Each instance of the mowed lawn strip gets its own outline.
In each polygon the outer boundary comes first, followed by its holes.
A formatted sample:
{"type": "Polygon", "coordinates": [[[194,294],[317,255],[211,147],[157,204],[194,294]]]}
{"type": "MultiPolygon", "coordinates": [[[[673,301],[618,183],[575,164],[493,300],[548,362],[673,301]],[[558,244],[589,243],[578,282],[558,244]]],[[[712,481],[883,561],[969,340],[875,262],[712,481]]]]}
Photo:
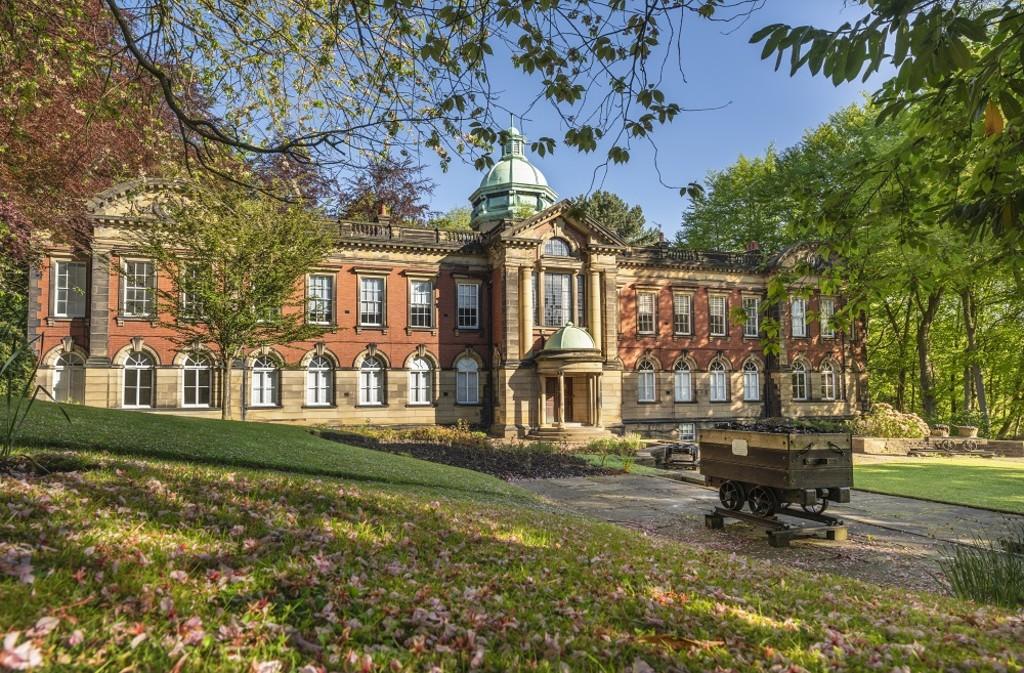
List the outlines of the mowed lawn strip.
{"type": "Polygon", "coordinates": [[[956,458],[918,458],[905,460],[855,464],[854,473],[854,487],[887,494],[900,495],[1005,511],[1024,513],[1024,460],[1014,459],[960,457],[956,458]]]}
{"type": "Polygon", "coordinates": [[[55,404],[37,401],[21,431],[20,444],[29,447],[47,447],[86,451],[103,451],[121,454],[250,468],[273,469],[299,473],[485,493],[503,497],[532,498],[525,491],[493,477],[480,473],[321,439],[302,427],[262,423],[191,418],[166,414],[103,409],[74,405],[62,405],[73,422],[67,423],[55,404]]]}

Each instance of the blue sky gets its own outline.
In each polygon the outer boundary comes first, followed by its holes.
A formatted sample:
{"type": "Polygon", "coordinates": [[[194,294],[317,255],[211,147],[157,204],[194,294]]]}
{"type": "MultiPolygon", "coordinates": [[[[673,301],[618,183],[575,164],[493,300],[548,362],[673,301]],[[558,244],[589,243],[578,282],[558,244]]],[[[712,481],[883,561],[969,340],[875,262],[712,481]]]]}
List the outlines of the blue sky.
{"type": "MultiPolygon", "coordinates": [[[[822,122],[831,113],[851,103],[862,101],[864,93],[873,91],[891,72],[885,67],[865,83],[857,82],[834,87],[828,79],[801,73],[791,79],[787,69],[774,72],[774,60],[760,61],[760,47],[748,43],[750,35],[762,26],[776,22],[834,27],[861,17],[866,9],[857,3],[847,7],[843,0],[770,0],[741,27],[730,34],[731,24],[711,23],[689,16],[684,24],[682,47],[685,83],[680,75],[663,85],[669,98],[686,108],[724,107],[719,110],[685,113],[655,134],[659,153],[657,165],[666,183],[682,186],[691,180],[702,180],[709,170],[725,168],[741,155],[756,155],[772,144],[782,148],[796,143],[805,130],[822,122]]],[[[653,152],[647,144],[634,144],[629,164],[610,167],[603,179],[603,187],[644,208],[649,224],[659,224],[669,239],[676,233],[685,202],[677,190],[660,186],[653,152]]],[[[603,162],[604,152],[585,155],[559,145],[553,156],[531,158],[561,197],[590,191],[595,169],[603,162]]],[[[424,155],[428,174],[437,184],[431,206],[440,211],[466,204],[466,199],[482,177],[472,166],[454,162],[445,174],[424,155]]],[[[554,112],[541,103],[519,124],[528,138],[548,136],[560,139],[565,129],[554,112]]],[[[498,64],[492,72],[492,81],[502,80],[503,91],[527,91],[532,98],[539,83],[498,64]]],[[[516,100],[502,99],[502,104],[516,110],[516,100]]]]}

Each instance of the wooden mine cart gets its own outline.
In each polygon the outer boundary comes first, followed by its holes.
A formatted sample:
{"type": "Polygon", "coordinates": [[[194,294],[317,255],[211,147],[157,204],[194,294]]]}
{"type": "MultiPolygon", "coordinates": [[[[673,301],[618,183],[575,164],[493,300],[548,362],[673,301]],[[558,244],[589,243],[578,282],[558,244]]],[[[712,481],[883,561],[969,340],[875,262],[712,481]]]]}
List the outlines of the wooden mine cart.
{"type": "Polygon", "coordinates": [[[770,517],[792,505],[800,505],[805,512],[819,516],[831,502],[849,503],[849,492],[853,482],[851,435],[840,433],[791,433],[717,429],[707,429],[700,432],[700,469],[708,485],[718,487],[720,500],[727,511],[738,512],[746,505],[755,516],[770,517]]]}

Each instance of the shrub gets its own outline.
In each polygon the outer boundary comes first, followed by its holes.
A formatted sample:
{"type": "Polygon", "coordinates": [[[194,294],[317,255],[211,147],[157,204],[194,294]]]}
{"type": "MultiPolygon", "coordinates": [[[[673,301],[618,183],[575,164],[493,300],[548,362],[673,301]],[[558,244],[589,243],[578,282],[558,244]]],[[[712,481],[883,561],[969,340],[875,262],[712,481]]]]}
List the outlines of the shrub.
{"type": "Polygon", "coordinates": [[[1024,524],[1018,524],[1016,530],[1011,531],[1010,537],[999,542],[979,541],[972,546],[958,545],[951,550],[951,555],[940,561],[940,566],[954,593],[960,597],[1012,608],[1024,606],[1024,524]]]}
{"type": "Polygon", "coordinates": [[[635,460],[635,456],[645,443],[642,437],[635,433],[628,433],[622,437],[605,438],[593,440],[586,445],[586,452],[598,454],[601,458],[600,466],[604,467],[609,456],[614,455],[622,458],[623,470],[629,472],[635,460]]]}
{"type": "Polygon", "coordinates": [[[915,414],[899,412],[890,405],[883,403],[875,403],[870,412],[859,417],[852,422],[852,433],[859,436],[891,438],[923,438],[929,435],[929,427],[925,421],[915,414]]]}

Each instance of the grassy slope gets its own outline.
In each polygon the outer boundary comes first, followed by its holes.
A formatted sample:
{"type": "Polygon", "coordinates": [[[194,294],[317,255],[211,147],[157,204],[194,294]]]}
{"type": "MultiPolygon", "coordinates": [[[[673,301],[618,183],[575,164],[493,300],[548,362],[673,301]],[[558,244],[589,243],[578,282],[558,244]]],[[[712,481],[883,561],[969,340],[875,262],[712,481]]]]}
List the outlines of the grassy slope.
{"type": "MultiPolygon", "coordinates": [[[[0,635],[22,632],[10,645],[35,651],[49,670],[304,671],[365,671],[486,670],[595,671],[654,670],[851,670],[1020,670],[1024,620],[1005,611],[932,596],[921,596],[644,537],[636,532],[546,511],[530,500],[499,496],[493,489],[453,490],[451,482],[466,473],[442,466],[424,473],[416,486],[391,484],[84,452],[93,469],[26,479],[0,479],[0,635]]],[[[107,411],[119,427],[118,452],[144,454],[168,444],[180,457],[192,443],[259,449],[225,433],[249,433],[238,425],[217,425],[221,436],[182,420],[182,436],[161,438],[145,432],[153,417],[107,411]],[[136,453],[130,444],[134,435],[144,447],[136,453]]],[[[377,453],[358,473],[360,479],[393,473],[376,463],[402,460],[377,453]]],[[[284,451],[300,436],[270,434],[284,451]]],[[[331,449],[314,443],[308,455],[331,449]]]]}
{"type": "Polygon", "coordinates": [[[855,465],[855,487],[889,494],[904,495],[948,502],[1024,513],[1024,461],[1008,459],[955,458],[918,458],[905,461],[890,461],[855,465]]]}
{"type": "Polygon", "coordinates": [[[302,427],[190,418],[170,415],[101,409],[72,405],[63,405],[73,421],[68,425],[54,404],[37,401],[23,429],[20,444],[37,447],[44,446],[77,450],[101,450],[116,453],[252,468],[265,468],[358,480],[370,480],[417,486],[437,486],[457,490],[526,497],[525,492],[497,479],[480,473],[337,443],[316,437],[302,427]]]}

